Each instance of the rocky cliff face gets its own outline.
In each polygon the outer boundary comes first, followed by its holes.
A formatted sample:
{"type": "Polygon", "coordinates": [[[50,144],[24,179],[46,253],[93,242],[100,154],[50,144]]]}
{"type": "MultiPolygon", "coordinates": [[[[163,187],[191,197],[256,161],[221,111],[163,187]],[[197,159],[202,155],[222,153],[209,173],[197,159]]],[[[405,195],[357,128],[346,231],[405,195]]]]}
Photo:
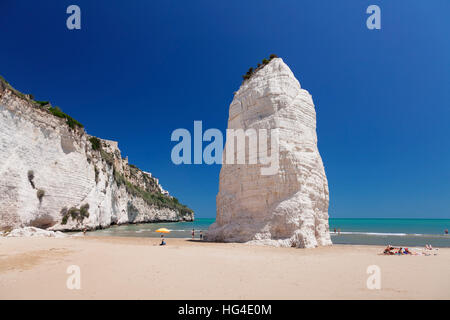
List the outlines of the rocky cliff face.
{"type": "MultiPolygon", "coordinates": [[[[328,216],[329,190],[323,164],[317,146],[316,123],[316,114],[311,95],[300,87],[299,83],[287,65],[279,58],[273,58],[250,75],[246,74],[244,82],[237,92],[230,106],[228,125],[228,129],[258,130],[262,129],[275,130],[278,136],[279,166],[275,174],[263,175],[260,169],[268,166],[261,164],[226,164],[225,159],[220,173],[219,192],[217,196],[217,222],[211,226],[206,235],[208,240],[242,242],[253,242],[281,246],[310,247],[332,245],[329,233],[328,216]]],[[[225,153],[234,152],[229,150],[229,140],[226,141],[225,153]]]]}
{"type": "Polygon", "coordinates": [[[122,158],[117,142],[99,139],[88,135],[79,123],[47,103],[34,101],[31,96],[24,95],[14,89],[4,80],[0,78],[0,229],[30,226],[55,230],[72,230],[101,228],[116,224],[165,221],[193,220],[193,212],[168,194],[160,185],[157,179],[129,164],[127,159],[122,158]]]}

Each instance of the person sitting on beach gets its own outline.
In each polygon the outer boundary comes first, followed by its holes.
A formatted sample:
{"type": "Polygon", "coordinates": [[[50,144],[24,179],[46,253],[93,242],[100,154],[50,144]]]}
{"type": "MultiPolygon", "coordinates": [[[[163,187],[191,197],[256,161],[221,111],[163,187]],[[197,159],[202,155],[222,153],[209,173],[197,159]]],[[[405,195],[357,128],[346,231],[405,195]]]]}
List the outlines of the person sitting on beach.
{"type": "Polygon", "coordinates": [[[160,246],[165,245],[166,245],[165,238],[164,240],[164,235],[161,234],[161,241],[160,246]]]}
{"type": "Polygon", "coordinates": [[[406,248],[405,247],[404,254],[408,254],[412,255],[412,252],[408,250],[410,249],[406,248]]]}
{"type": "Polygon", "coordinates": [[[398,255],[403,255],[404,253],[403,254],[403,249],[401,246],[397,252],[398,255]]]}

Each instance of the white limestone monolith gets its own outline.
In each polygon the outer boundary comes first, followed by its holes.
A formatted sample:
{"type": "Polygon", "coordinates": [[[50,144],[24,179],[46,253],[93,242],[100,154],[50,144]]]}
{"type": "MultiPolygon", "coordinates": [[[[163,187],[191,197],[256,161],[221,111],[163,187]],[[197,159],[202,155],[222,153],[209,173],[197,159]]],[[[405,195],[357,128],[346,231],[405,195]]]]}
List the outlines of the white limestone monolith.
{"type": "MultiPolygon", "coordinates": [[[[257,69],[250,78],[244,82],[236,93],[229,109],[228,129],[243,129],[246,133],[250,129],[259,130],[266,129],[270,132],[276,130],[278,157],[277,170],[272,174],[263,174],[261,169],[270,166],[259,161],[255,164],[249,164],[249,159],[255,156],[247,153],[245,164],[226,164],[226,153],[232,152],[237,153],[238,148],[234,151],[230,151],[230,142],[227,138],[223,163],[220,174],[219,191],[216,199],[217,207],[216,221],[205,234],[208,241],[246,242],[279,246],[290,246],[304,248],[331,245],[328,221],[329,189],[323,163],[317,147],[316,120],[316,113],[311,95],[302,88],[290,69],[281,58],[274,58],[266,65],[257,69]]],[[[245,150],[249,153],[249,140],[245,150]]]]}

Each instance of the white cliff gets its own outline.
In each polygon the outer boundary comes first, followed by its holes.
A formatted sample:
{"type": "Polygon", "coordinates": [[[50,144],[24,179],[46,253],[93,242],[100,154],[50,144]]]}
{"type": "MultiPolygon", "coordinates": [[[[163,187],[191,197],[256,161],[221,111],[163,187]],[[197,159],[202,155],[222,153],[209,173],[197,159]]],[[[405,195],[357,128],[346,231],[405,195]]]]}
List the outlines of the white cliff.
{"type": "Polygon", "coordinates": [[[272,174],[262,174],[261,168],[269,166],[259,163],[251,165],[247,154],[245,164],[235,164],[225,163],[225,154],[230,152],[228,138],[225,146],[224,161],[220,173],[219,192],[216,199],[217,205],[217,214],[216,221],[206,233],[207,240],[231,242],[246,242],[279,246],[291,246],[304,248],[331,245],[328,221],[329,190],[323,163],[317,147],[316,120],[315,109],[311,95],[302,88],[290,69],[280,58],[274,58],[250,74],[235,94],[229,110],[228,129],[258,129],[275,130],[278,136],[278,169],[272,174]]]}
{"type": "Polygon", "coordinates": [[[159,184],[157,179],[133,166],[128,164],[128,160],[121,157],[117,142],[99,139],[87,135],[82,127],[67,118],[63,118],[53,115],[58,112],[48,104],[34,102],[31,96],[21,94],[0,77],[0,230],[30,226],[55,230],[73,230],[103,228],[115,224],[146,222],[192,220],[193,212],[168,194],[159,184]]]}

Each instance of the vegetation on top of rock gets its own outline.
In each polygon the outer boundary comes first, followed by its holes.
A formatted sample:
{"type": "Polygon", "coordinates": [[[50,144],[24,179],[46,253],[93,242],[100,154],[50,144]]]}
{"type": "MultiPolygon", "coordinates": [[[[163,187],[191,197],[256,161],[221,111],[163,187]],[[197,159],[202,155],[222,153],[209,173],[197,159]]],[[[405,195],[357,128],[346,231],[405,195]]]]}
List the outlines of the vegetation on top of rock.
{"type": "Polygon", "coordinates": [[[9,85],[9,84],[6,80],[5,78],[4,80],[4,77],[0,75],[0,81],[4,82],[5,84],[9,85]]]}
{"type": "Polygon", "coordinates": [[[83,125],[79,122],[63,112],[61,110],[59,107],[52,107],[49,101],[44,101],[34,100],[34,96],[31,94],[24,94],[14,88],[0,75],[0,89],[4,87],[11,91],[15,95],[20,98],[27,101],[35,106],[48,112],[57,117],[65,119],[67,124],[71,129],[75,129],[75,127],[83,128],[83,125]]]}
{"type": "Polygon", "coordinates": [[[0,78],[0,89],[3,87],[9,89],[12,93],[18,97],[28,101],[33,100],[31,99],[30,99],[29,95],[26,95],[17,90],[11,86],[9,82],[5,80],[1,75],[0,78]]]}
{"type": "Polygon", "coordinates": [[[244,82],[249,79],[251,78],[251,76],[266,65],[273,59],[279,57],[275,54],[271,54],[269,58],[269,60],[265,58],[262,60],[262,64],[260,63],[257,64],[257,68],[256,69],[250,68],[249,69],[246,74],[245,73],[242,77],[244,82]]]}
{"type": "Polygon", "coordinates": [[[67,124],[71,129],[75,129],[75,127],[83,128],[84,126],[79,122],[63,112],[62,111],[58,106],[52,107],[50,106],[47,110],[52,114],[57,117],[65,119],[67,124]]]}
{"type": "Polygon", "coordinates": [[[50,104],[50,102],[48,101],[44,101],[34,100],[34,102],[38,104],[42,107],[43,107],[50,104]]]}
{"type": "Polygon", "coordinates": [[[101,146],[101,142],[99,138],[95,137],[90,137],[89,140],[91,143],[92,149],[96,151],[100,150],[101,146]]]}

